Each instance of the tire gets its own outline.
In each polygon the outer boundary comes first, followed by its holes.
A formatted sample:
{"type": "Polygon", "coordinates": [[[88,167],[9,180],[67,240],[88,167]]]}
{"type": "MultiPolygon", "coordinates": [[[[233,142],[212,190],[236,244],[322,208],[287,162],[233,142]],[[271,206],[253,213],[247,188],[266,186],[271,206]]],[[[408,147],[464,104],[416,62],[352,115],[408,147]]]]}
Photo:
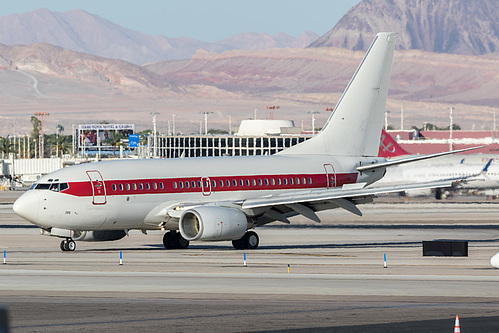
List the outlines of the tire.
{"type": "Polygon", "coordinates": [[[243,237],[241,240],[243,241],[245,250],[246,249],[253,250],[258,248],[259,243],[259,239],[258,235],[254,232],[252,231],[248,231],[243,237]]]}
{"type": "Polygon", "coordinates": [[[67,250],[70,251],[75,251],[76,247],[76,244],[74,240],[69,240],[66,242],[67,246],[67,250]]]}
{"type": "Polygon", "coordinates": [[[174,232],[170,231],[166,233],[165,233],[163,237],[163,244],[166,250],[167,249],[173,249],[174,247],[173,236],[174,238],[174,232]]]}
{"type": "Polygon", "coordinates": [[[176,249],[187,249],[189,245],[189,241],[188,241],[182,237],[182,235],[178,232],[174,234],[173,241],[176,249]]]}
{"type": "Polygon", "coordinates": [[[60,247],[61,251],[66,252],[64,251],[68,251],[67,246],[67,242],[66,240],[62,240],[60,244],[60,247]]]}
{"type": "Polygon", "coordinates": [[[235,249],[238,250],[243,250],[244,248],[244,243],[242,239],[241,237],[241,239],[233,240],[232,239],[232,244],[235,249]]]}

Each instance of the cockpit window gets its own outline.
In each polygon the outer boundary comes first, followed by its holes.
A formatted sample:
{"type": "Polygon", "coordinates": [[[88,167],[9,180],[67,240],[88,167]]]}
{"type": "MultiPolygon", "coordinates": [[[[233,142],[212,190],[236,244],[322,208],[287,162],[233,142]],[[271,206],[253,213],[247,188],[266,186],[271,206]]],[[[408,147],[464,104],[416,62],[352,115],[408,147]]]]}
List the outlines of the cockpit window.
{"type": "Polygon", "coordinates": [[[50,190],[56,192],[61,192],[69,188],[69,187],[68,183],[37,183],[32,186],[31,189],[38,190],[50,190]]]}

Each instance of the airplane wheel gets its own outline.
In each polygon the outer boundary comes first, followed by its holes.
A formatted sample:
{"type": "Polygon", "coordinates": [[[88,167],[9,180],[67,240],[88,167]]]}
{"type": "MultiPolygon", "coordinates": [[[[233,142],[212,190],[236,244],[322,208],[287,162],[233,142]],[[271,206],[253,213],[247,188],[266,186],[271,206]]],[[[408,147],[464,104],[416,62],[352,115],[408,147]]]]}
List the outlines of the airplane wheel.
{"type": "Polygon", "coordinates": [[[173,238],[175,234],[175,232],[174,231],[170,231],[166,233],[165,233],[163,237],[163,244],[166,250],[167,249],[171,249],[175,248],[174,245],[173,238]]]}
{"type": "Polygon", "coordinates": [[[258,248],[259,242],[259,237],[256,233],[252,231],[248,231],[241,239],[245,247],[243,248],[252,250],[258,248]]]}
{"type": "Polygon", "coordinates": [[[75,251],[76,247],[76,245],[75,241],[71,239],[67,241],[67,247],[68,251],[75,251]]]}
{"type": "Polygon", "coordinates": [[[67,246],[67,240],[63,240],[62,242],[61,240],[60,247],[61,251],[68,251],[67,246]]]}
{"type": "Polygon", "coordinates": [[[232,240],[232,244],[235,249],[238,250],[243,250],[244,248],[244,241],[243,243],[242,239],[238,239],[236,240],[232,240]]]}
{"type": "Polygon", "coordinates": [[[187,249],[189,245],[189,241],[188,241],[182,237],[182,235],[178,232],[174,234],[173,242],[174,244],[176,249],[187,249]]]}

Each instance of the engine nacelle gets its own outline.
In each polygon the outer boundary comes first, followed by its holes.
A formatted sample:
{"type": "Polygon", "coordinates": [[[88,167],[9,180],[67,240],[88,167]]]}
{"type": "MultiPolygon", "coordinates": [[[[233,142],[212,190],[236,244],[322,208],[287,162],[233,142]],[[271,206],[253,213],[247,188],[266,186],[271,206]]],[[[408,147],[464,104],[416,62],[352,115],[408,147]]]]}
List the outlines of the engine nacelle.
{"type": "Polygon", "coordinates": [[[248,228],[248,222],[245,214],[241,211],[237,209],[212,206],[201,206],[187,210],[180,216],[179,227],[182,237],[189,241],[201,240],[202,241],[216,241],[233,240],[241,238],[245,233],[248,228]]]}
{"type": "Polygon", "coordinates": [[[41,233],[45,235],[60,237],[71,238],[76,241],[92,241],[96,242],[109,241],[113,241],[121,239],[126,236],[126,232],[123,230],[109,230],[87,231],[76,231],[64,229],[55,228],[51,228],[50,231],[42,228],[41,233]]]}

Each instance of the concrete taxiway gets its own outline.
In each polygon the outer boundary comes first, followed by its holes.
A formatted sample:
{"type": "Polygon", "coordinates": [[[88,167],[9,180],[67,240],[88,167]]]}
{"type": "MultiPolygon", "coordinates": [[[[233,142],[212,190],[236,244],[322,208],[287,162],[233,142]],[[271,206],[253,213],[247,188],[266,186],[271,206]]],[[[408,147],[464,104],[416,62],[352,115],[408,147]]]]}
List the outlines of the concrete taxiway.
{"type": "Polygon", "coordinates": [[[496,332],[499,324],[499,271],[490,265],[490,258],[499,251],[499,202],[485,200],[482,196],[436,203],[432,200],[406,202],[397,198],[381,198],[378,203],[360,207],[364,214],[362,218],[339,210],[321,213],[323,223],[319,225],[297,218],[291,226],[279,224],[258,229],[260,248],[245,253],[247,266],[243,266],[243,251],[235,251],[229,243],[193,243],[188,250],[164,250],[161,245],[162,233],[153,232],[146,236],[136,231],[121,241],[105,243],[78,243],[76,252],[60,252],[58,239],[39,235],[39,231],[12,213],[12,202],[18,194],[0,192],[0,251],[6,250],[6,264],[0,266],[0,302],[8,305],[13,332],[66,331],[149,332],[160,331],[190,332],[194,330],[228,332],[258,331],[379,332],[416,331],[436,332],[453,330],[455,314],[460,315],[462,331],[496,332]],[[469,257],[422,257],[421,240],[469,240],[469,257]],[[382,267],[384,253],[387,257],[387,268],[382,267]],[[119,265],[120,250],[123,256],[123,265],[119,265]]]}

